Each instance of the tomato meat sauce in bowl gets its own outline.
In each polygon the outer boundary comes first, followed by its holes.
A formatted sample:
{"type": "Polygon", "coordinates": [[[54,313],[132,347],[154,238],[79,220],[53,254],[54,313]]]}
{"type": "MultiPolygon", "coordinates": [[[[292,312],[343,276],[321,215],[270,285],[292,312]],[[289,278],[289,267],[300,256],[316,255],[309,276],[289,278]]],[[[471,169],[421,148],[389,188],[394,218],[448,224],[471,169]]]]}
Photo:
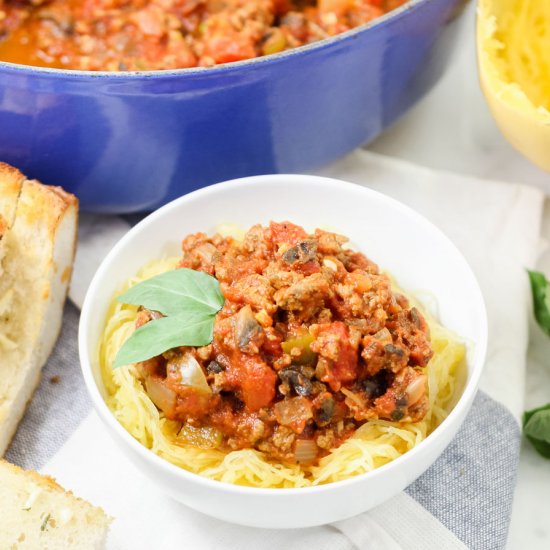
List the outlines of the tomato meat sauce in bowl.
{"type": "Polygon", "coordinates": [[[130,458],[164,490],[182,502],[221,519],[260,527],[305,527],[355,515],[391,497],[422,473],[438,456],[457,431],[475,395],[486,349],[486,316],[479,288],[465,261],[449,241],[423,218],[391,199],[355,185],[310,176],[260,176],[213,186],[179,199],[145,219],[115,246],[96,274],[84,304],[78,341],[85,380],[102,420],[130,458]],[[311,207],[308,214],[301,207],[306,198],[311,207]]]}

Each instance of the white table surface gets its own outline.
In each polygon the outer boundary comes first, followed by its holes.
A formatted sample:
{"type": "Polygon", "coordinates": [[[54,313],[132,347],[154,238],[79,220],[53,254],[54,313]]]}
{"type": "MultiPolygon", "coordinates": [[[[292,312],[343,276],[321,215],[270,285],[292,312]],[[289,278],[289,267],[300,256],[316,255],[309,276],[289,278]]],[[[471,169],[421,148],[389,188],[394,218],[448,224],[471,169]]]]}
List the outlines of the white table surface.
{"type": "MultiPolygon", "coordinates": [[[[499,132],[488,110],[478,84],[475,50],[475,10],[473,4],[466,15],[460,42],[451,67],[435,89],[416,107],[368,148],[383,154],[398,157],[433,168],[449,170],[502,181],[520,182],[537,186],[550,195],[550,175],[534,167],[510,146],[499,132]]],[[[548,550],[550,546],[550,460],[542,459],[525,441],[522,447],[518,482],[515,497],[508,546],[509,550],[548,550]]],[[[532,322],[528,360],[525,405],[527,409],[550,402],[550,340],[532,322]]],[[[550,203],[547,199],[542,235],[550,240],[550,203]]],[[[539,267],[550,277],[550,251],[542,251],[539,267]]]]}

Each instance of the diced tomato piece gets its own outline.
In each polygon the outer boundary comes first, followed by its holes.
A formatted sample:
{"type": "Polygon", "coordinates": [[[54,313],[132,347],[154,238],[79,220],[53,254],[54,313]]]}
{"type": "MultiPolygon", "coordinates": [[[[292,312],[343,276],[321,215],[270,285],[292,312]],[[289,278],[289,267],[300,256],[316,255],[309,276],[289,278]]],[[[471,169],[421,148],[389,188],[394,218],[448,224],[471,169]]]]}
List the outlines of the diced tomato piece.
{"type": "Polygon", "coordinates": [[[266,338],[262,346],[263,351],[266,353],[273,356],[278,357],[282,355],[282,351],[281,342],[282,340],[280,336],[273,339],[266,338]]]}
{"type": "Polygon", "coordinates": [[[320,272],[321,270],[319,263],[316,261],[310,261],[303,264],[296,263],[293,267],[295,271],[307,276],[320,272]]]}
{"type": "Polygon", "coordinates": [[[358,350],[351,344],[348,326],[339,321],[331,323],[319,326],[316,330],[314,335],[316,339],[311,348],[327,359],[327,369],[325,374],[322,378],[322,382],[327,382],[333,391],[339,391],[341,387],[342,383],[354,381],[358,375],[358,350]]]}
{"type": "Polygon", "coordinates": [[[380,397],[376,399],[376,410],[380,417],[383,418],[390,419],[392,414],[397,408],[396,401],[396,397],[393,391],[390,390],[380,397]]]}
{"type": "Polygon", "coordinates": [[[272,369],[262,361],[256,357],[247,357],[245,364],[245,369],[243,378],[241,382],[242,398],[246,405],[250,410],[255,411],[267,406],[271,403],[275,396],[276,375],[272,369]]]}
{"type": "Polygon", "coordinates": [[[177,392],[177,399],[175,407],[174,414],[170,415],[166,410],[165,412],[168,418],[174,419],[191,417],[196,418],[201,418],[208,414],[218,404],[221,399],[219,395],[211,395],[198,392],[193,388],[187,387],[181,387],[181,385],[167,384],[169,387],[176,388],[177,392]]]}
{"type": "Polygon", "coordinates": [[[273,0],[273,6],[275,13],[280,14],[284,14],[291,10],[292,9],[292,5],[290,1],[288,0],[273,0]]]}
{"type": "Polygon", "coordinates": [[[336,296],[331,296],[328,300],[329,307],[337,319],[338,318],[348,318],[352,316],[351,309],[349,305],[344,301],[340,299],[336,296]]]}
{"type": "Polygon", "coordinates": [[[303,228],[289,222],[283,222],[279,223],[275,222],[271,222],[269,226],[271,231],[271,237],[273,244],[278,245],[285,243],[289,244],[293,246],[299,242],[307,238],[307,234],[303,228]]]}
{"type": "Polygon", "coordinates": [[[251,40],[248,38],[236,32],[228,34],[214,34],[205,40],[204,55],[212,58],[216,64],[238,61],[257,57],[257,53],[251,40]]]}
{"type": "MultiPolygon", "coordinates": [[[[224,280],[229,282],[240,279],[248,275],[256,273],[257,274],[261,274],[267,265],[269,263],[264,259],[250,259],[222,266],[228,270],[224,280]]],[[[219,275],[218,278],[220,280],[219,275]]]]}
{"type": "Polygon", "coordinates": [[[276,374],[270,367],[257,356],[251,356],[239,352],[235,352],[230,359],[230,367],[226,370],[227,382],[233,387],[250,411],[256,411],[271,404],[275,396],[276,374]]]}

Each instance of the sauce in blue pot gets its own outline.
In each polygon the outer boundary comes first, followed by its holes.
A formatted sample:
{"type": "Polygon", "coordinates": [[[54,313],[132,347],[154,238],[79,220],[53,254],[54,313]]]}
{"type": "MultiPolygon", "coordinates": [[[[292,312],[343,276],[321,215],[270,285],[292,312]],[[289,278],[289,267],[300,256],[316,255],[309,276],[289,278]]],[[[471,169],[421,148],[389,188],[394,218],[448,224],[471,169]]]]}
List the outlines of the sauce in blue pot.
{"type": "Polygon", "coordinates": [[[84,210],[115,213],[150,210],[196,188],[222,180],[254,174],[307,171],[320,166],[373,139],[428,91],[445,69],[457,29],[454,22],[465,0],[414,0],[368,24],[323,41],[270,56],[212,67],[142,72],[95,72],[39,68],[0,62],[0,159],[49,184],[60,184],[78,196],[84,210]]]}

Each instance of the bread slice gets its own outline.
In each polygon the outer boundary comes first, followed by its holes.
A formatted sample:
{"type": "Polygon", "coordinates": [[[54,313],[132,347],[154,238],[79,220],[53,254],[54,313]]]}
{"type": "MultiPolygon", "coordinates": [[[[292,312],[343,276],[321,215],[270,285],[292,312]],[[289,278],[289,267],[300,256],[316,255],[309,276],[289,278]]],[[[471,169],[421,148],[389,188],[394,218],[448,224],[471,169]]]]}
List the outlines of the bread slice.
{"type": "Polygon", "coordinates": [[[32,471],[26,471],[0,459],[0,503],[3,503],[0,515],[0,548],[10,550],[98,550],[104,548],[111,519],[102,510],[75,496],[70,492],[66,492],[51,478],[32,471]]]}
{"type": "MultiPolygon", "coordinates": [[[[0,162],[0,278],[2,274],[2,262],[5,252],[5,245],[3,242],[3,237],[13,224],[18,200],[24,179],[24,177],[19,171],[12,167],[0,162]]],[[[0,308],[0,315],[2,314],[0,308]]]]}
{"type": "Polygon", "coordinates": [[[75,197],[56,187],[45,186],[34,180],[28,180],[15,169],[0,163],[0,206],[4,229],[1,241],[0,296],[0,457],[4,454],[40,378],[40,372],[52,350],[60,330],[64,303],[68,288],[74,258],[77,230],[78,202],[75,197]]]}

